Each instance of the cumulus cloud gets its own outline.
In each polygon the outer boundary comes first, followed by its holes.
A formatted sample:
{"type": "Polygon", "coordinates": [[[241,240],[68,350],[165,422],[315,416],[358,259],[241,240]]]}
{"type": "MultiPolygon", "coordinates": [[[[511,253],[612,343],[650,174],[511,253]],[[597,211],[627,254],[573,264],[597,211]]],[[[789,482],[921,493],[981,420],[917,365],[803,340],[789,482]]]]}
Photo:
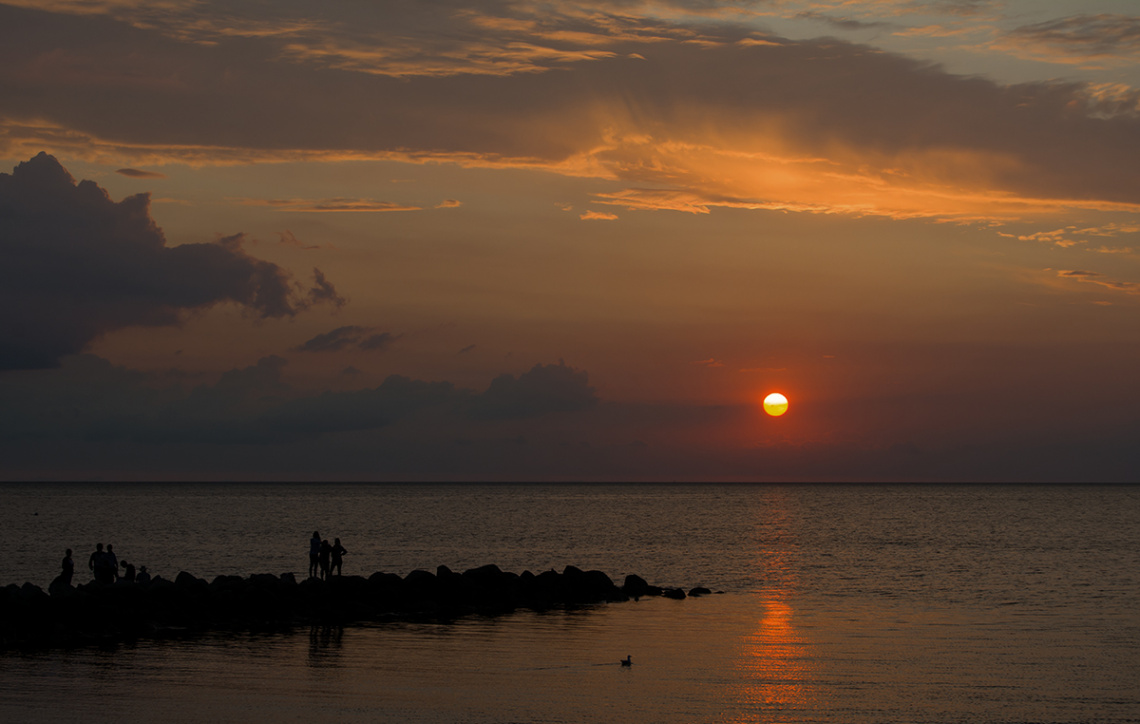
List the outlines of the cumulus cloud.
{"type": "Polygon", "coordinates": [[[313,302],[337,299],[334,287],[316,270],[317,286],[305,293],[285,269],[245,253],[241,234],[220,238],[214,243],[196,243],[170,247],[150,215],[148,194],[140,194],[115,202],[93,181],[76,182],[55,158],[43,153],[17,166],[11,174],[0,174],[0,369],[53,367],[63,355],[77,353],[103,334],[129,326],[177,325],[186,313],[227,301],[241,305],[262,318],[292,317],[313,302]]]}

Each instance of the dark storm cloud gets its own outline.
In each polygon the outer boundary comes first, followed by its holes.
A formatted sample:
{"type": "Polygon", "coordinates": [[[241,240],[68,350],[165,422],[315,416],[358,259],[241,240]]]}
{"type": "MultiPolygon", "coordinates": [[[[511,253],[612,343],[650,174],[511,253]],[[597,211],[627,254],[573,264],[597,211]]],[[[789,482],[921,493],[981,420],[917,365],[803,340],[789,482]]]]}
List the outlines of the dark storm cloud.
{"type": "Polygon", "coordinates": [[[287,270],[250,256],[242,249],[242,234],[221,238],[215,243],[199,243],[170,247],[150,215],[148,194],[134,195],[116,203],[95,182],[76,182],[53,157],[42,154],[17,166],[12,174],[0,174],[0,369],[53,367],[63,355],[77,353],[102,334],[133,325],[156,326],[178,324],[185,312],[229,301],[242,305],[264,318],[292,316],[311,302],[298,292],[287,270]]]}
{"type": "MultiPolygon", "coordinates": [[[[1135,171],[1140,164],[1140,118],[1124,111],[1107,117],[1089,87],[1076,83],[1033,83],[1005,86],[982,78],[951,75],[930,64],[832,39],[793,41],[724,25],[670,23],[623,14],[521,13],[525,5],[461,5],[398,4],[347,9],[351,17],[297,17],[279,27],[252,29],[245,35],[227,18],[240,13],[250,22],[273,23],[247,7],[214,17],[206,9],[195,24],[182,19],[141,29],[103,16],[75,17],[0,6],[0,87],[10,144],[59,143],[77,136],[77,151],[94,138],[124,152],[211,160],[305,153],[332,158],[354,155],[534,165],[585,164],[621,179],[652,182],[728,198],[747,191],[720,187],[727,176],[658,156],[676,145],[720,143],[708,133],[713,128],[734,151],[761,128],[779,128],[779,145],[798,157],[848,155],[852,169],[878,169],[893,179],[906,177],[892,170],[919,157],[927,182],[1044,198],[1140,203],[1135,171]],[[186,39],[216,24],[208,44],[186,39]]],[[[979,3],[952,3],[965,12],[979,3]]]]}

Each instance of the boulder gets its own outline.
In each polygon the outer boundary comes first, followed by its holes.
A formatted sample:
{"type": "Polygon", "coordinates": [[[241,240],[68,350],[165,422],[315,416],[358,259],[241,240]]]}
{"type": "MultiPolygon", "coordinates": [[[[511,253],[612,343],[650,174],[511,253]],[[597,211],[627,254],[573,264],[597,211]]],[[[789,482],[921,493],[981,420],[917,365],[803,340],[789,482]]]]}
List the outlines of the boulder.
{"type": "Polygon", "coordinates": [[[636,599],[643,596],[649,595],[650,587],[648,583],[641,577],[635,574],[628,574],[625,579],[621,589],[628,595],[636,599]]]}

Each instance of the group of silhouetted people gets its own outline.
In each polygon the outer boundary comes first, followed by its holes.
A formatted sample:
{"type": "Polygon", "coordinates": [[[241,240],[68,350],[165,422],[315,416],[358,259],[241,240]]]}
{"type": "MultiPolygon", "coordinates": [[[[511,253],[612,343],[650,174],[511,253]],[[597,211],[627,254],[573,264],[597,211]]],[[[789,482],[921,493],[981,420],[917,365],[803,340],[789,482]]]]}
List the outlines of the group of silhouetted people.
{"type": "Polygon", "coordinates": [[[309,570],[308,574],[310,578],[319,577],[323,580],[327,580],[334,573],[338,576],[342,574],[343,556],[349,552],[342,546],[339,538],[335,538],[333,544],[329,544],[328,540],[323,540],[318,531],[314,531],[310,540],[309,555],[309,570]]]}
{"type": "MultiPolygon", "coordinates": [[[[88,565],[95,581],[106,584],[121,581],[129,583],[148,583],[152,578],[144,565],[137,570],[134,565],[124,560],[120,562],[114,552],[112,544],[108,544],[105,550],[102,543],[98,543],[95,550],[89,557],[88,565]]],[[[67,549],[61,564],[61,572],[59,580],[66,585],[71,585],[72,578],[74,573],[74,563],[71,549],[67,549]]]]}

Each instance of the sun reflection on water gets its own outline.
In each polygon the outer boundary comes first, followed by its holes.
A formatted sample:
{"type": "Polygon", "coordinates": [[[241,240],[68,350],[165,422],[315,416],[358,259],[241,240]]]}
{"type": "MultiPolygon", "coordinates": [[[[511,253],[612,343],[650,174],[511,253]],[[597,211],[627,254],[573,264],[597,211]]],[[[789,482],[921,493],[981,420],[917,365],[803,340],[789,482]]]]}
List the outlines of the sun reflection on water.
{"type": "Polygon", "coordinates": [[[814,669],[805,640],[795,626],[795,613],[793,607],[785,601],[771,600],[764,603],[764,611],[755,630],[745,636],[741,642],[741,655],[738,667],[741,689],[738,700],[743,707],[739,721],[749,720],[748,710],[802,710],[810,706],[814,697],[814,687],[808,686],[813,678],[814,669]]]}

